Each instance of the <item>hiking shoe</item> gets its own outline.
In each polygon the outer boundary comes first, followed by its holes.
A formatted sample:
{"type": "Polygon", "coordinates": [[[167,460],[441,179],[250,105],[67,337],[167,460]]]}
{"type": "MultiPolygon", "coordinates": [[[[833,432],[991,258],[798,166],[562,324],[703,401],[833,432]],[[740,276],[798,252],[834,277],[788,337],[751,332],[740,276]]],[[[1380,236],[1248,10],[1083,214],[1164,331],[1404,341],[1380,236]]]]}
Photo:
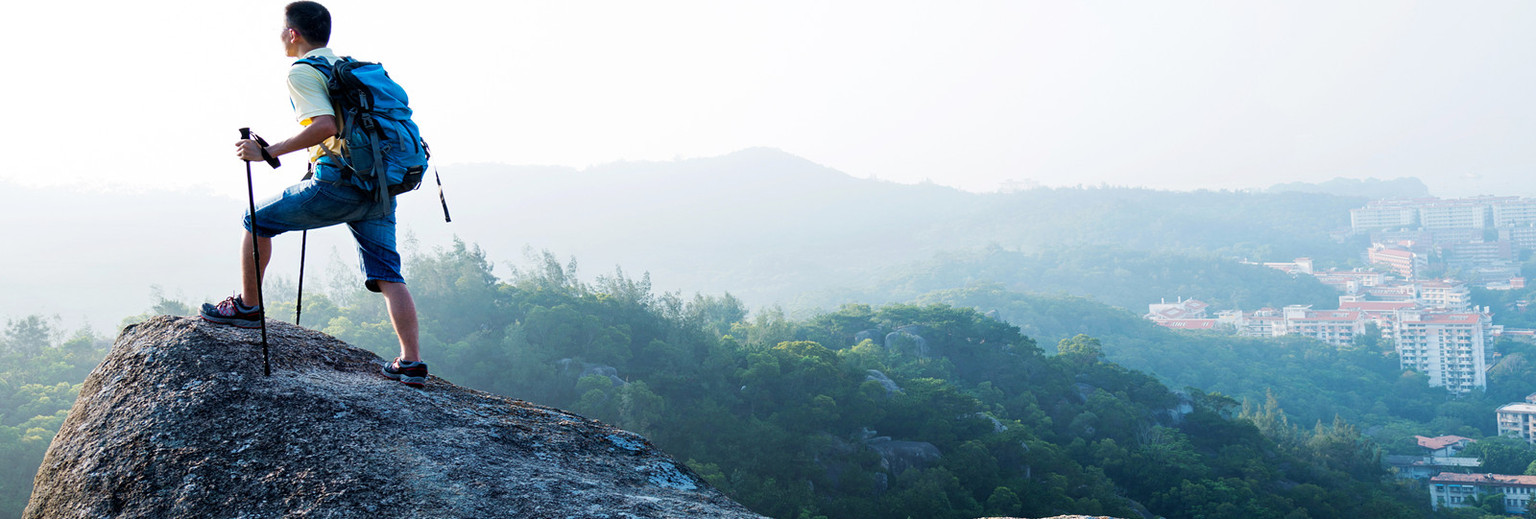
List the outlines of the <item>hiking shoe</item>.
{"type": "Polygon", "coordinates": [[[428,365],[424,362],[406,362],[398,358],[382,367],[381,371],[384,376],[398,381],[410,387],[419,388],[424,387],[428,373],[428,365]]]}
{"type": "Polygon", "coordinates": [[[204,303],[200,313],[202,319],[210,322],[250,329],[260,328],[264,317],[263,312],[259,307],[246,306],[238,295],[233,295],[217,304],[204,303]]]}

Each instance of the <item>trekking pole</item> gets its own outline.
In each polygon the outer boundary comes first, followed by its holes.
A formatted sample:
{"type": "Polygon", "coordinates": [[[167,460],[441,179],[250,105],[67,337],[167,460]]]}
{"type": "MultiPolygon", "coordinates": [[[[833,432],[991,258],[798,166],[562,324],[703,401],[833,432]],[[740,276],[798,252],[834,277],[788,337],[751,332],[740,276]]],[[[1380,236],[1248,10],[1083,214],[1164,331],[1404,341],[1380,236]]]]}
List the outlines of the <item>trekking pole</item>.
{"type": "Polygon", "coordinates": [[[451,220],[442,185],[440,175],[435,166],[433,168],[437,185],[439,189],[440,201],[441,201],[445,217],[445,223],[451,223],[451,220]]]}
{"type": "Polygon", "coordinates": [[[304,253],[309,247],[309,230],[304,230],[298,243],[298,301],[293,302],[293,324],[298,327],[298,319],[303,318],[304,314],[304,253]]]}
{"type": "MultiPolygon", "coordinates": [[[[270,376],[270,368],[267,332],[265,321],[265,307],[263,297],[261,264],[260,260],[258,239],[256,235],[256,225],[254,193],[251,164],[247,159],[246,164],[246,172],[248,184],[248,194],[250,211],[251,231],[254,266],[256,270],[258,306],[261,310],[260,327],[264,369],[264,376],[270,376]]],[[[255,136],[249,128],[240,128],[241,139],[254,139],[263,149],[263,155],[266,155],[265,151],[266,143],[259,136],[255,136]]],[[[267,163],[276,169],[280,164],[276,158],[266,158],[267,163]]]]}

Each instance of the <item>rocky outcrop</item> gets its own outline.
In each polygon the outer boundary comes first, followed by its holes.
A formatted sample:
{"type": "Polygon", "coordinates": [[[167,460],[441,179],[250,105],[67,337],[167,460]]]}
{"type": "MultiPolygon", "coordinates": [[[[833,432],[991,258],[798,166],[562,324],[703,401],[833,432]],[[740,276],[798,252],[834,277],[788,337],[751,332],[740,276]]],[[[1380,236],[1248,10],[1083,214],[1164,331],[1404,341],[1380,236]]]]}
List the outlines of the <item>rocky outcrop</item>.
{"type": "Polygon", "coordinates": [[[937,463],[943,456],[936,446],[928,442],[895,440],[885,435],[864,440],[864,444],[877,453],[881,457],[880,465],[883,470],[893,476],[897,476],[909,469],[927,467],[937,463]]]}
{"type": "Polygon", "coordinates": [[[883,372],[875,369],[869,369],[866,373],[866,381],[873,381],[880,385],[886,393],[886,397],[891,397],[898,394],[904,394],[904,390],[883,372]]]}
{"type": "Polygon", "coordinates": [[[609,379],[614,387],[626,386],[629,382],[618,376],[617,368],[606,365],[582,362],[570,358],[558,359],[555,363],[560,369],[560,374],[577,378],[584,378],[590,376],[596,376],[609,379]]]}
{"type": "Polygon", "coordinates": [[[642,437],[556,409],[462,388],[435,377],[420,391],[379,376],[382,359],[323,334],[283,323],[268,322],[273,376],[263,377],[259,332],[219,326],[189,318],[161,317],[125,329],[106,358],[87,380],[40,467],[25,518],[96,517],[323,517],[629,518],[642,517],[760,518],[715,490],[642,437]]]}
{"type": "Polygon", "coordinates": [[[919,326],[906,326],[889,333],[885,336],[884,343],[887,350],[922,358],[932,358],[932,353],[929,348],[927,340],[919,334],[924,330],[919,326]]]}

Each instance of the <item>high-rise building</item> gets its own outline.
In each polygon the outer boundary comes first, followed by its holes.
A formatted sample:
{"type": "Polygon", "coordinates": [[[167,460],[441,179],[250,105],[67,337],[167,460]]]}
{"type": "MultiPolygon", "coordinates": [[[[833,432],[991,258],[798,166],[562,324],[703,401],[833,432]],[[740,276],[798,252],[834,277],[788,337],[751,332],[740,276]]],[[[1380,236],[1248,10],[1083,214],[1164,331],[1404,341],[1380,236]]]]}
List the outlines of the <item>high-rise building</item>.
{"type": "Polygon", "coordinates": [[[1439,202],[1419,207],[1419,213],[1420,225],[1426,229],[1464,229],[1469,228],[1480,229],[1492,227],[1492,214],[1491,207],[1484,204],[1461,200],[1452,200],[1439,202]]]}
{"type": "Polygon", "coordinates": [[[1428,376],[1430,387],[1446,387],[1449,392],[1459,394],[1486,389],[1486,348],[1491,340],[1492,326],[1490,313],[1459,313],[1427,311],[1415,308],[1398,311],[1393,334],[1402,369],[1416,370],[1428,376]]]}
{"type": "Polygon", "coordinates": [[[1516,250],[1536,250],[1536,226],[1525,226],[1521,227],[1504,228],[1498,231],[1500,241],[1505,241],[1510,242],[1512,247],[1516,250]]]}
{"type": "Polygon", "coordinates": [[[1509,227],[1528,226],[1536,224],[1536,199],[1511,198],[1501,199],[1491,205],[1494,226],[1499,227],[1509,227]]]}
{"type": "Polygon", "coordinates": [[[1376,205],[1380,202],[1373,202],[1365,207],[1350,210],[1351,224],[1352,229],[1357,232],[1374,229],[1418,228],[1418,209],[1410,205],[1376,205]]]}
{"type": "Polygon", "coordinates": [[[1515,258],[1514,250],[1511,243],[1507,241],[1475,242],[1456,243],[1441,247],[1441,253],[1447,266],[1454,268],[1468,270],[1487,267],[1506,266],[1512,263],[1515,258]]]}
{"type": "Polygon", "coordinates": [[[1381,200],[1369,202],[1365,207],[1350,210],[1352,232],[1357,232],[1402,229],[1442,230],[1451,229],[1481,229],[1526,226],[1536,224],[1536,199],[1506,196],[1502,197],[1478,197],[1458,199],[1442,199],[1434,198],[1381,200]]]}

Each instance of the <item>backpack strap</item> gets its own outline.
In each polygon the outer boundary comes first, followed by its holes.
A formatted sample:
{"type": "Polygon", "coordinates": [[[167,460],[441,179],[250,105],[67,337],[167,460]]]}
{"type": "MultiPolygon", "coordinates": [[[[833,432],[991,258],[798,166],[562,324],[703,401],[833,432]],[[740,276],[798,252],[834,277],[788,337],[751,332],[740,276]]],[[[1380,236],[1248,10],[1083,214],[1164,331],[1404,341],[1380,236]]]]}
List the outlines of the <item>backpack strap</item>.
{"type": "MultiPolygon", "coordinates": [[[[326,81],[327,94],[330,95],[331,85],[334,81],[334,66],[324,58],[320,56],[308,56],[295,61],[292,65],[306,65],[310,66],[322,74],[326,81]]],[[[323,140],[318,146],[322,158],[334,158],[339,165],[338,169],[344,182],[350,182],[354,170],[344,156],[336,150],[331,149],[323,140]]],[[[337,129],[335,137],[339,137],[344,129],[340,128],[343,123],[340,111],[336,109],[335,98],[331,98],[333,115],[336,119],[337,129]]],[[[338,64],[351,60],[351,57],[338,57],[338,64]]],[[[312,172],[314,168],[312,164],[310,168],[312,172]]]]}
{"type": "MultiPolygon", "coordinates": [[[[383,131],[375,122],[374,127],[375,132],[373,136],[374,144],[371,148],[373,152],[373,170],[374,182],[376,186],[376,202],[381,203],[388,203],[390,198],[388,190],[388,176],[387,172],[388,168],[385,164],[379,144],[382,141],[383,131]]],[[[352,170],[349,166],[347,169],[352,170]]]]}

